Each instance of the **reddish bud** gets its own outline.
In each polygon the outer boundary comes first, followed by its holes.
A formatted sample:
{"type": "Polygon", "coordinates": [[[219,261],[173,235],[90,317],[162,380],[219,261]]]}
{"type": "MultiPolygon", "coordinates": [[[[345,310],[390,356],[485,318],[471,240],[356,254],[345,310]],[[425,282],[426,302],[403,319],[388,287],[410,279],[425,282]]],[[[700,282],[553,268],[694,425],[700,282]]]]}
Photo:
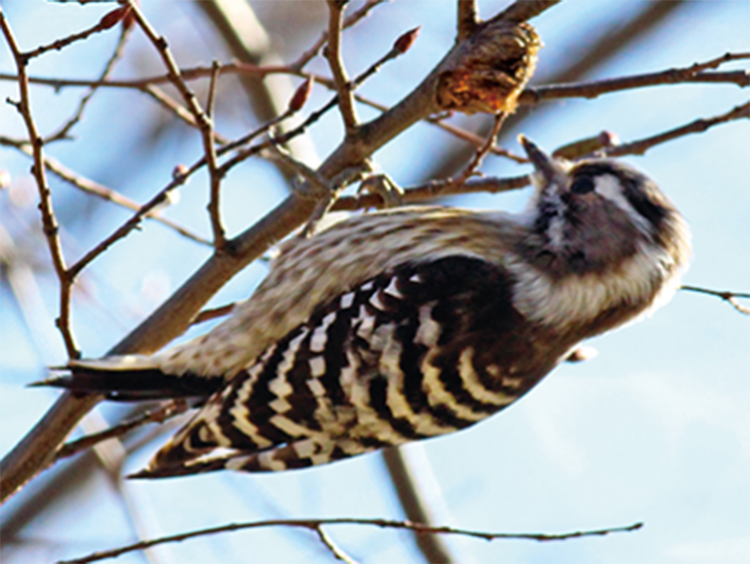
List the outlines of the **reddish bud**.
{"type": "Polygon", "coordinates": [[[313,83],[312,79],[308,77],[297,89],[289,102],[288,109],[289,112],[297,112],[304,106],[308,99],[311,92],[313,83]]]}
{"type": "Polygon", "coordinates": [[[570,160],[574,160],[588,154],[594,153],[603,149],[613,147],[620,144],[619,139],[615,133],[608,131],[602,131],[600,134],[572,142],[557,149],[553,152],[553,157],[561,157],[570,160]]]}
{"type": "Polygon", "coordinates": [[[619,145],[620,143],[619,137],[614,133],[610,131],[606,130],[601,132],[599,136],[599,140],[603,148],[613,147],[619,145]]]}
{"type": "Polygon", "coordinates": [[[572,351],[566,359],[566,362],[574,363],[586,361],[594,358],[599,354],[595,348],[588,346],[582,346],[572,351]]]}
{"type": "Polygon", "coordinates": [[[126,6],[119,8],[112,11],[103,16],[98,25],[98,27],[102,30],[110,29],[123,20],[124,17],[129,14],[131,10],[130,6],[126,6]]]}
{"type": "Polygon", "coordinates": [[[399,37],[394,43],[393,48],[401,54],[406,53],[411,47],[415,41],[421,29],[421,25],[406,32],[399,37]]]}
{"type": "Polygon", "coordinates": [[[177,180],[186,175],[189,170],[187,166],[183,164],[179,164],[174,167],[172,174],[173,179],[177,180]]]}

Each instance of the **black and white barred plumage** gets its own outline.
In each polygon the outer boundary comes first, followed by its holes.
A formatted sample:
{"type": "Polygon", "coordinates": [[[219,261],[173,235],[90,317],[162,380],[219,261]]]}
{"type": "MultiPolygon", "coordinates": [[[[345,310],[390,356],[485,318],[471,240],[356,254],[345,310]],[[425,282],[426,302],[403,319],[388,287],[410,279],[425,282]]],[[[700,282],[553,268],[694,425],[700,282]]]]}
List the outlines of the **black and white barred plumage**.
{"type": "Polygon", "coordinates": [[[203,337],[152,356],[115,357],[71,363],[71,376],[50,381],[73,390],[103,392],[115,400],[199,395],[208,398],[198,413],[156,456],[140,477],[175,476],[225,468],[250,471],[284,470],[322,464],[386,447],[464,429],[501,410],[529,391],[583,340],[634,319],[673,291],[689,256],[688,232],[682,217],[652,181],[631,168],[611,160],[589,160],[574,165],[550,159],[528,140],[521,140],[537,170],[535,198],[523,216],[432,207],[409,208],[349,218],[308,239],[291,242],[251,299],[236,307],[231,318],[203,337]]]}

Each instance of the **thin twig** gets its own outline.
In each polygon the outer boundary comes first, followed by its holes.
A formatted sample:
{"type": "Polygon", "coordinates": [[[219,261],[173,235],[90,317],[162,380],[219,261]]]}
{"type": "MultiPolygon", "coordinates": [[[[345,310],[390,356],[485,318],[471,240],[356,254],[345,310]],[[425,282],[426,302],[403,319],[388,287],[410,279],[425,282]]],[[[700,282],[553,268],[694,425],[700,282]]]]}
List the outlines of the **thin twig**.
{"type": "MultiPolygon", "coordinates": [[[[529,175],[506,178],[486,177],[469,179],[463,184],[444,181],[432,181],[425,184],[403,188],[403,193],[400,197],[403,203],[408,204],[421,202],[446,196],[475,193],[500,193],[522,188],[531,184],[529,175]]],[[[338,198],[330,211],[352,211],[372,208],[376,209],[384,207],[385,203],[379,194],[362,194],[355,196],[347,196],[338,198]]]]}
{"type": "Polygon", "coordinates": [[[341,52],[341,37],[345,0],[328,0],[329,17],[328,43],[325,52],[334,80],[335,89],[338,95],[338,102],[347,133],[349,135],[358,123],[354,105],[353,89],[345,69],[341,52]]]}
{"type": "Polygon", "coordinates": [[[318,200],[327,196],[334,191],[328,181],[319,173],[296,159],[284,149],[275,139],[271,138],[269,145],[269,157],[273,160],[278,161],[308,182],[297,191],[303,197],[318,200]]]}
{"type": "Polygon", "coordinates": [[[478,9],[478,5],[477,0],[457,0],[457,33],[456,42],[462,41],[471,35],[475,30],[479,22],[478,9]]]}
{"type": "Polygon", "coordinates": [[[507,116],[503,111],[495,116],[493,126],[484,143],[475,153],[473,157],[462,173],[454,180],[449,181],[462,184],[471,177],[475,175],[483,160],[493,147],[497,137],[507,116]]]}
{"type": "Polygon", "coordinates": [[[214,61],[213,68],[214,72],[211,78],[208,99],[206,107],[206,124],[200,128],[203,134],[206,159],[210,180],[210,199],[207,207],[212,229],[215,248],[220,251],[224,249],[226,242],[225,230],[222,223],[220,202],[222,174],[218,169],[217,154],[213,139],[213,122],[211,118],[218,75],[221,67],[218,62],[214,61]]]}
{"type": "MultiPolygon", "coordinates": [[[[706,69],[712,69],[729,62],[750,58],[750,53],[728,53],[702,63],[696,63],[688,67],[670,69],[663,71],[595,81],[584,83],[564,85],[554,85],[531,88],[526,88],[519,98],[519,104],[537,104],[542,101],[563,98],[573,98],[577,97],[594,98],[607,93],[651,86],[678,84],[688,82],[715,81],[711,77],[719,73],[706,73],[706,69]]],[[[720,73],[724,76],[731,75],[731,82],[741,87],[750,86],[750,74],[746,71],[736,71],[729,73],[720,73]]]]}
{"type": "Polygon", "coordinates": [[[190,126],[197,129],[200,128],[194,117],[186,108],[163,91],[162,89],[155,85],[149,84],[140,89],[143,92],[155,100],[160,105],[190,126]]]}
{"type": "Polygon", "coordinates": [[[750,71],[744,70],[721,72],[702,72],[691,75],[673,78],[672,69],[655,73],[608,79],[583,83],[579,83],[543,86],[527,88],[523,91],[517,102],[521,105],[535,105],[541,102],[559,99],[576,98],[582,98],[593,99],[605,94],[615,93],[627,90],[655,86],[665,86],[689,83],[731,84],[744,88],[750,86],[750,71]]]}
{"type": "Polygon", "coordinates": [[[682,290],[714,296],[718,297],[727,302],[737,311],[746,315],[750,315],[750,308],[742,305],[737,300],[737,298],[750,299],[750,293],[735,292],[729,291],[720,291],[687,285],[682,285],[680,289],[682,290]]]}
{"type": "Polygon", "coordinates": [[[674,139],[696,133],[702,133],[715,126],[735,120],[750,118],[750,100],[724,114],[707,118],[701,118],[679,127],[639,140],[603,149],[602,152],[608,156],[641,155],[654,146],[665,143],[674,139]]]}
{"type": "Polygon", "coordinates": [[[209,118],[213,117],[216,90],[217,88],[217,80],[221,69],[221,65],[218,61],[214,60],[212,64],[212,73],[210,77],[208,95],[206,105],[206,113],[209,118]]]}
{"type": "MultiPolygon", "coordinates": [[[[263,151],[269,149],[273,146],[282,146],[288,143],[292,139],[304,133],[308,127],[319,120],[326,112],[335,107],[338,99],[339,98],[335,97],[321,108],[311,113],[306,120],[294,128],[276,135],[262,142],[242,150],[238,151],[236,155],[224,161],[220,168],[222,174],[227,174],[230,169],[251,157],[257,155],[263,151]]],[[[252,139],[256,135],[247,135],[246,139],[252,139]]]]}
{"type": "MultiPolygon", "coordinates": [[[[321,35],[316,42],[295,61],[289,64],[290,69],[300,72],[307,64],[311,60],[319,53],[322,47],[326,44],[328,37],[328,31],[326,30],[321,35]]],[[[376,6],[383,3],[388,0],[367,0],[359,9],[353,12],[345,18],[342,26],[342,30],[351,27],[367,16],[372,9],[376,6]]]]}
{"type": "MultiPolygon", "coordinates": [[[[133,211],[138,211],[142,208],[140,204],[115,190],[95,182],[69,169],[52,157],[44,156],[45,167],[61,179],[84,192],[133,211]]],[[[209,241],[175,222],[160,215],[158,211],[154,210],[143,216],[149,219],[156,221],[174,230],[181,235],[201,244],[212,246],[209,241]]],[[[28,141],[21,142],[0,136],[0,145],[13,147],[29,156],[34,156],[29,146],[28,141]]]]}
{"type": "Polygon", "coordinates": [[[316,171],[308,167],[303,163],[295,159],[276,142],[272,142],[269,147],[269,152],[273,160],[277,160],[307,181],[295,189],[304,198],[309,198],[316,202],[313,212],[301,232],[301,236],[305,238],[311,236],[324,216],[331,208],[335,202],[340,188],[329,182],[316,171]]]}
{"type": "Polygon", "coordinates": [[[26,70],[27,57],[21,53],[3,12],[0,8],[0,25],[17,66],[20,101],[14,105],[21,115],[25,123],[32,149],[34,164],[32,171],[38,188],[40,200],[39,208],[41,213],[43,229],[60,288],[60,314],[55,323],[60,331],[70,358],[78,358],[80,354],[70,324],[72,277],[67,267],[59,235],[59,227],[55,214],[45,169],[43,147],[44,142],[38,131],[31,113],[29,86],[26,70]]]}
{"type": "MultiPolygon", "coordinates": [[[[193,128],[200,129],[200,125],[196,121],[194,115],[178,102],[166,94],[163,90],[156,86],[152,85],[148,85],[140,90],[148,95],[167,110],[193,128]]],[[[227,138],[215,131],[213,131],[214,142],[223,145],[229,142],[227,138]]]]}
{"type": "MultiPolygon", "coordinates": [[[[85,109],[99,88],[98,86],[92,86],[82,97],[79,102],[76,112],[55,132],[47,137],[45,141],[48,144],[57,140],[69,138],[69,134],[73,127],[82,119],[85,109]]],[[[121,57],[132,27],[122,26],[119,38],[114,50],[98,79],[99,82],[105,81],[110,74],[121,57]]]]}
{"type": "MultiPolygon", "coordinates": [[[[276,126],[282,121],[289,118],[294,112],[288,110],[278,116],[273,118],[237,140],[227,143],[217,150],[217,155],[223,155],[228,152],[242,146],[247,144],[254,139],[266,133],[272,128],[276,126]]],[[[227,170],[222,167],[222,169],[227,170]]]]}
{"type": "MultiPolygon", "coordinates": [[[[351,83],[351,90],[352,92],[380,70],[384,64],[406,53],[414,42],[419,34],[421,27],[417,27],[409,30],[400,35],[394,42],[392,48],[356,77],[351,83]]],[[[323,80],[318,77],[314,77],[316,81],[330,87],[327,81],[323,80]]]]}
{"type": "Polygon", "coordinates": [[[191,169],[185,174],[177,177],[145,204],[139,208],[135,214],[118,228],[109,236],[104,239],[74,264],[70,267],[69,272],[72,277],[77,276],[85,267],[108,249],[116,242],[130,234],[133,230],[137,228],[145,217],[155,208],[167,200],[169,196],[169,192],[185,182],[191,169]]]}
{"type": "MultiPolygon", "coordinates": [[[[484,146],[486,142],[486,138],[464,129],[456,125],[443,121],[449,116],[445,114],[427,117],[425,121],[468,143],[472,144],[478,149],[484,146]]],[[[493,155],[504,157],[518,163],[525,163],[529,160],[524,157],[517,155],[505,149],[493,145],[489,150],[493,155]]],[[[388,106],[372,100],[355,92],[355,97],[356,101],[383,112],[390,110],[388,106]]]]}
{"type": "Polygon", "coordinates": [[[150,423],[162,423],[166,420],[186,412],[190,408],[186,400],[173,400],[157,409],[147,411],[139,416],[114,426],[102,432],[91,434],[76,440],[69,442],[62,446],[55,456],[55,461],[72,456],[89,449],[99,443],[109,439],[123,436],[134,429],[150,423]]]}
{"type": "MultiPolygon", "coordinates": [[[[546,83],[567,83],[579,81],[597,68],[603,69],[621,53],[647,39],[649,35],[657,33],[677,17],[680,12],[688,9],[691,4],[690,0],[674,0],[667,2],[646,2],[641,4],[639,9],[634,10],[632,15],[623,20],[617,19],[588,29],[586,47],[563,63],[550,74],[551,78],[546,83]]],[[[571,48],[577,44],[576,36],[571,36],[571,48]]]]}
{"type": "Polygon", "coordinates": [[[172,542],[181,542],[188,539],[225,532],[231,532],[246,529],[281,526],[298,527],[315,530],[324,525],[357,525],[416,531],[422,533],[459,535],[489,541],[501,539],[514,540],[528,540],[540,542],[565,541],[579,538],[605,536],[611,534],[633,532],[642,528],[644,524],[640,522],[627,526],[615,527],[555,534],[541,533],[510,533],[488,532],[456,528],[447,526],[432,526],[406,521],[372,518],[327,518],[325,519],[279,519],[240,523],[235,523],[142,541],[116,549],[97,552],[77,559],[62,561],[58,564],[85,564],[119,556],[126,553],[172,542]]]}
{"type": "MultiPolygon", "coordinates": [[[[258,154],[262,151],[270,148],[274,144],[280,146],[285,144],[293,138],[302,134],[313,124],[317,122],[320,118],[337,105],[339,101],[339,96],[335,94],[324,106],[310,113],[305,120],[294,128],[278,134],[271,139],[240,152],[232,158],[224,162],[220,168],[224,175],[232,168],[250,157],[258,154]]],[[[416,37],[420,28],[415,28],[401,35],[394,43],[392,48],[350,83],[352,89],[357,88],[380,69],[385,63],[405,53],[409,46],[404,49],[401,45],[403,38],[416,37]]],[[[313,75],[313,79],[335,90],[332,81],[323,80],[313,75]]],[[[231,143],[230,146],[224,147],[220,151],[220,155],[226,150],[237,145],[231,143]]]]}
{"type": "MultiPolygon", "coordinates": [[[[436,119],[428,118],[429,119],[425,120],[452,135],[471,144],[480,149],[484,146],[486,140],[480,136],[454,125],[440,121],[436,119]]],[[[515,154],[509,150],[493,145],[488,148],[488,152],[496,156],[504,157],[517,163],[523,163],[527,162],[527,158],[515,154]]]]}
{"type": "MultiPolygon", "coordinates": [[[[181,94],[188,108],[193,115],[201,133],[210,181],[210,200],[208,208],[214,239],[214,246],[219,251],[223,251],[226,246],[226,238],[220,215],[219,197],[223,175],[218,166],[216,151],[213,138],[213,126],[212,121],[200,105],[195,94],[181,77],[181,72],[168,46],[166,39],[158,34],[146,19],[140,9],[132,1],[127,4],[130,8],[136,21],[159,53],[166,68],[171,81],[181,94]]],[[[219,71],[214,64],[211,71],[213,77],[219,71]]]]}
{"type": "Polygon", "coordinates": [[[314,528],[314,529],[322,543],[322,544],[328,548],[336,559],[347,563],[348,564],[357,564],[357,561],[355,560],[340,548],[320,525],[314,528]]]}
{"type": "Polygon", "coordinates": [[[60,50],[77,41],[84,40],[96,33],[104,31],[113,27],[127,15],[129,7],[125,6],[116,9],[104,15],[97,24],[90,28],[81,32],[72,34],[62,39],[58,39],[52,43],[35,49],[25,53],[19,53],[19,60],[25,65],[31,59],[52,50],[60,50]]]}
{"type": "MultiPolygon", "coordinates": [[[[135,79],[113,79],[105,80],[49,78],[41,77],[30,77],[29,82],[49,86],[57,89],[65,87],[91,87],[141,89],[149,85],[157,85],[170,84],[172,79],[169,74],[161,74],[153,76],[135,79]]],[[[270,74],[291,74],[306,78],[309,74],[292,70],[289,65],[256,65],[244,62],[224,62],[222,66],[222,74],[240,74],[251,75],[262,78],[270,74]]],[[[200,66],[181,70],[181,77],[185,82],[210,77],[212,72],[211,66],[200,66]]],[[[0,73],[0,80],[18,80],[17,75],[6,73],[0,73]]]]}

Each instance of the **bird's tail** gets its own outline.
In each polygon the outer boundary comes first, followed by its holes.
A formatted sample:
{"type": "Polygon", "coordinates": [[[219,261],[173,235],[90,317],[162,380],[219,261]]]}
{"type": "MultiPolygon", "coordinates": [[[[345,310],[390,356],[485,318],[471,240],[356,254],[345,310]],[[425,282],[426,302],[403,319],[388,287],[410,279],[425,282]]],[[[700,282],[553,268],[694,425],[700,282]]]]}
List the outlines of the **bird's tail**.
{"type": "Polygon", "coordinates": [[[187,397],[208,397],[222,385],[223,379],[219,377],[206,377],[189,373],[178,375],[165,373],[145,356],[131,355],[107,357],[97,360],[84,360],[72,361],[66,366],[53,369],[66,372],[30,385],[33,386],[48,386],[64,388],[74,392],[104,394],[109,400],[124,401],[137,401],[187,397]]]}

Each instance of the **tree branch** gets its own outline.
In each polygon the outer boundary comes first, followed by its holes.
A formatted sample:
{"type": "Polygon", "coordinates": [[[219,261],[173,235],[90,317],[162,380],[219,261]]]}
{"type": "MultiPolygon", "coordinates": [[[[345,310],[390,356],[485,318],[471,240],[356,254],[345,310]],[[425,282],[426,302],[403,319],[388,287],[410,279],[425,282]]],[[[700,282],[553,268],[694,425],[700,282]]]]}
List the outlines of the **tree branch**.
{"type": "MultiPolygon", "coordinates": [[[[66,182],[86,193],[108,201],[132,211],[138,212],[142,206],[133,200],[111,188],[102,185],[74,172],[52,157],[44,156],[44,166],[51,172],[66,182]]],[[[175,222],[160,215],[158,211],[152,210],[143,217],[160,223],[172,229],[185,237],[203,245],[212,245],[209,241],[175,222]]],[[[26,155],[33,157],[33,152],[26,141],[20,142],[0,136],[0,145],[13,147],[26,155]]]]}
{"type": "Polygon", "coordinates": [[[717,125],[740,119],[750,119],[750,100],[724,114],[707,118],[701,118],[679,127],[642,139],[604,149],[603,152],[608,156],[641,155],[654,146],[691,134],[704,132],[717,125]]]}
{"type": "Polygon", "coordinates": [[[123,554],[168,543],[178,542],[202,536],[248,529],[280,526],[304,528],[316,531],[322,526],[347,525],[373,526],[383,528],[409,530],[421,533],[459,535],[489,541],[502,539],[509,540],[527,540],[539,542],[554,542],[589,537],[605,536],[610,534],[636,532],[644,526],[641,522],[626,526],[554,534],[544,533],[505,533],[480,531],[443,526],[432,526],[406,521],[372,518],[329,518],[327,519],[280,519],[230,524],[142,541],[116,549],[97,552],[77,559],[62,561],[58,564],[85,564],[119,556],[123,554]]]}
{"type": "MultiPolygon", "coordinates": [[[[195,94],[181,77],[181,72],[168,46],[166,39],[162,36],[158,35],[137,6],[131,2],[125,6],[129,6],[135,20],[144,32],[160,55],[173,85],[177,88],[195,119],[201,133],[206,161],[210,179],[210,193],[209,212],[214,238],[214,247],[222,253],[226,245],[226,239],[219,212],[219,200],[222,176],[218,168],[216,151],[213,140],[213,126],[212,121],[200,104],[195,94]]],[[[211,71],[212,82],[215,83],[216,75],[219,71],[217,64],[213,64],[211,71]]]]}
{"type": "MultiPolygon", "coordinates": [[[[328,32],[326,29],[321,35],[318,40],[295,61],[288,66],[296,71],[300,71],[316,56],[326,43],[328,39],[328,32]]],[[[367,16],[374,7],[387,1],[388,0],[366,0],[362,6],[344,19],[342,29],[346,29],[354,25],[367,16]]]]}
{"type": "Polygon", "coordinates": [[[611,79],[607,79],[586,83],[563,85],[555,85],[532,88],[528,88],[520,95],[519,104],[537,104],[542,101],[563,98],[573,98],[578,97],[595,98],[603,94],[643,87],[661,85],[668,85],[689,82],[715,81],[715,75],[719,74],[724,78],[729,78],[731,82],[743,88],[750,85],[750,73],[746,71],[736,71],[729,73],[705,73],[707,69],[716,68],[724,63],[737,60],[744,60],[750,58],[750,53],[728,53],[722,56],[703,63],[696,63],[690,67],[669,69],[664,71],[611,79]]]}
{"type": "Polygon", "coordinates": [[[500,21],[511,23],[522,23],[539,15],[562,0],[521,0],[513,3],[507,9],[490,19],[487,23],[494,23],[500,21]]]}
{"type": "Polygon", "coordinates": [[[130,420],[119,424],[98,433],[90,434],[76,440],[64,444],[55,455],[55,461],[72,456],[89,449],[106,440],[120,437],[137,428],[152,422],[162,423],[168,419],[186,412],[190,408],[185,400],[173,400],[156,409],[148,411],[130,420]]]}
{"type": "Polygon", "coordinates": [[[354,106],[353,90],[345,69],[341,52],[341,36],[344,7],[348,0],[328,0],[329,18],[328,43],[325,52],[333,77],[335,89],[338,95],[338,103],[346,129],[347,135],[351,134],[358,122],[354,106]]]}
{"type": "Polygon", "coordinates": [[[67,267],[59,235],[59,227],[55,214],[49,186],[47,181],[43,149],[44,141],[38,131],[31,113],[31,102],[29,92],[29,85],[26,68],[29,57],[21,53],[14,36],[1,8],[0,9],[0,25],[17,67],[20,102],[14,104],[25,124],[32,150],[34,164],[32,171],[38,189],[40,201],[39,205],[43,228],[53,265],[59,281],[60,289],[60,315],[56,320],[56,324],[61,333],[69,358],[77,358],[80,354],[70,324],[70,306],[73,277],[67,267]]]}
{"type": "Polygon", "coordinates": [[[457,0],[457,34],[456,41],[459,42],[470,36],[475,30],[480,21],[478,13],[478,4],[477,0],[457,0]]]}
{"type": "Polygon", "coordinates": [[[683,290],[717,297],[728,303],[737,311],[746,315],[750,315],[750,308],[744,306],[737,301],[737,298],[750,299],[750,293],[735,292],[729,291],[720,291],[699,287],[686,285],[682,285],[680,289],[683,290]]]}

